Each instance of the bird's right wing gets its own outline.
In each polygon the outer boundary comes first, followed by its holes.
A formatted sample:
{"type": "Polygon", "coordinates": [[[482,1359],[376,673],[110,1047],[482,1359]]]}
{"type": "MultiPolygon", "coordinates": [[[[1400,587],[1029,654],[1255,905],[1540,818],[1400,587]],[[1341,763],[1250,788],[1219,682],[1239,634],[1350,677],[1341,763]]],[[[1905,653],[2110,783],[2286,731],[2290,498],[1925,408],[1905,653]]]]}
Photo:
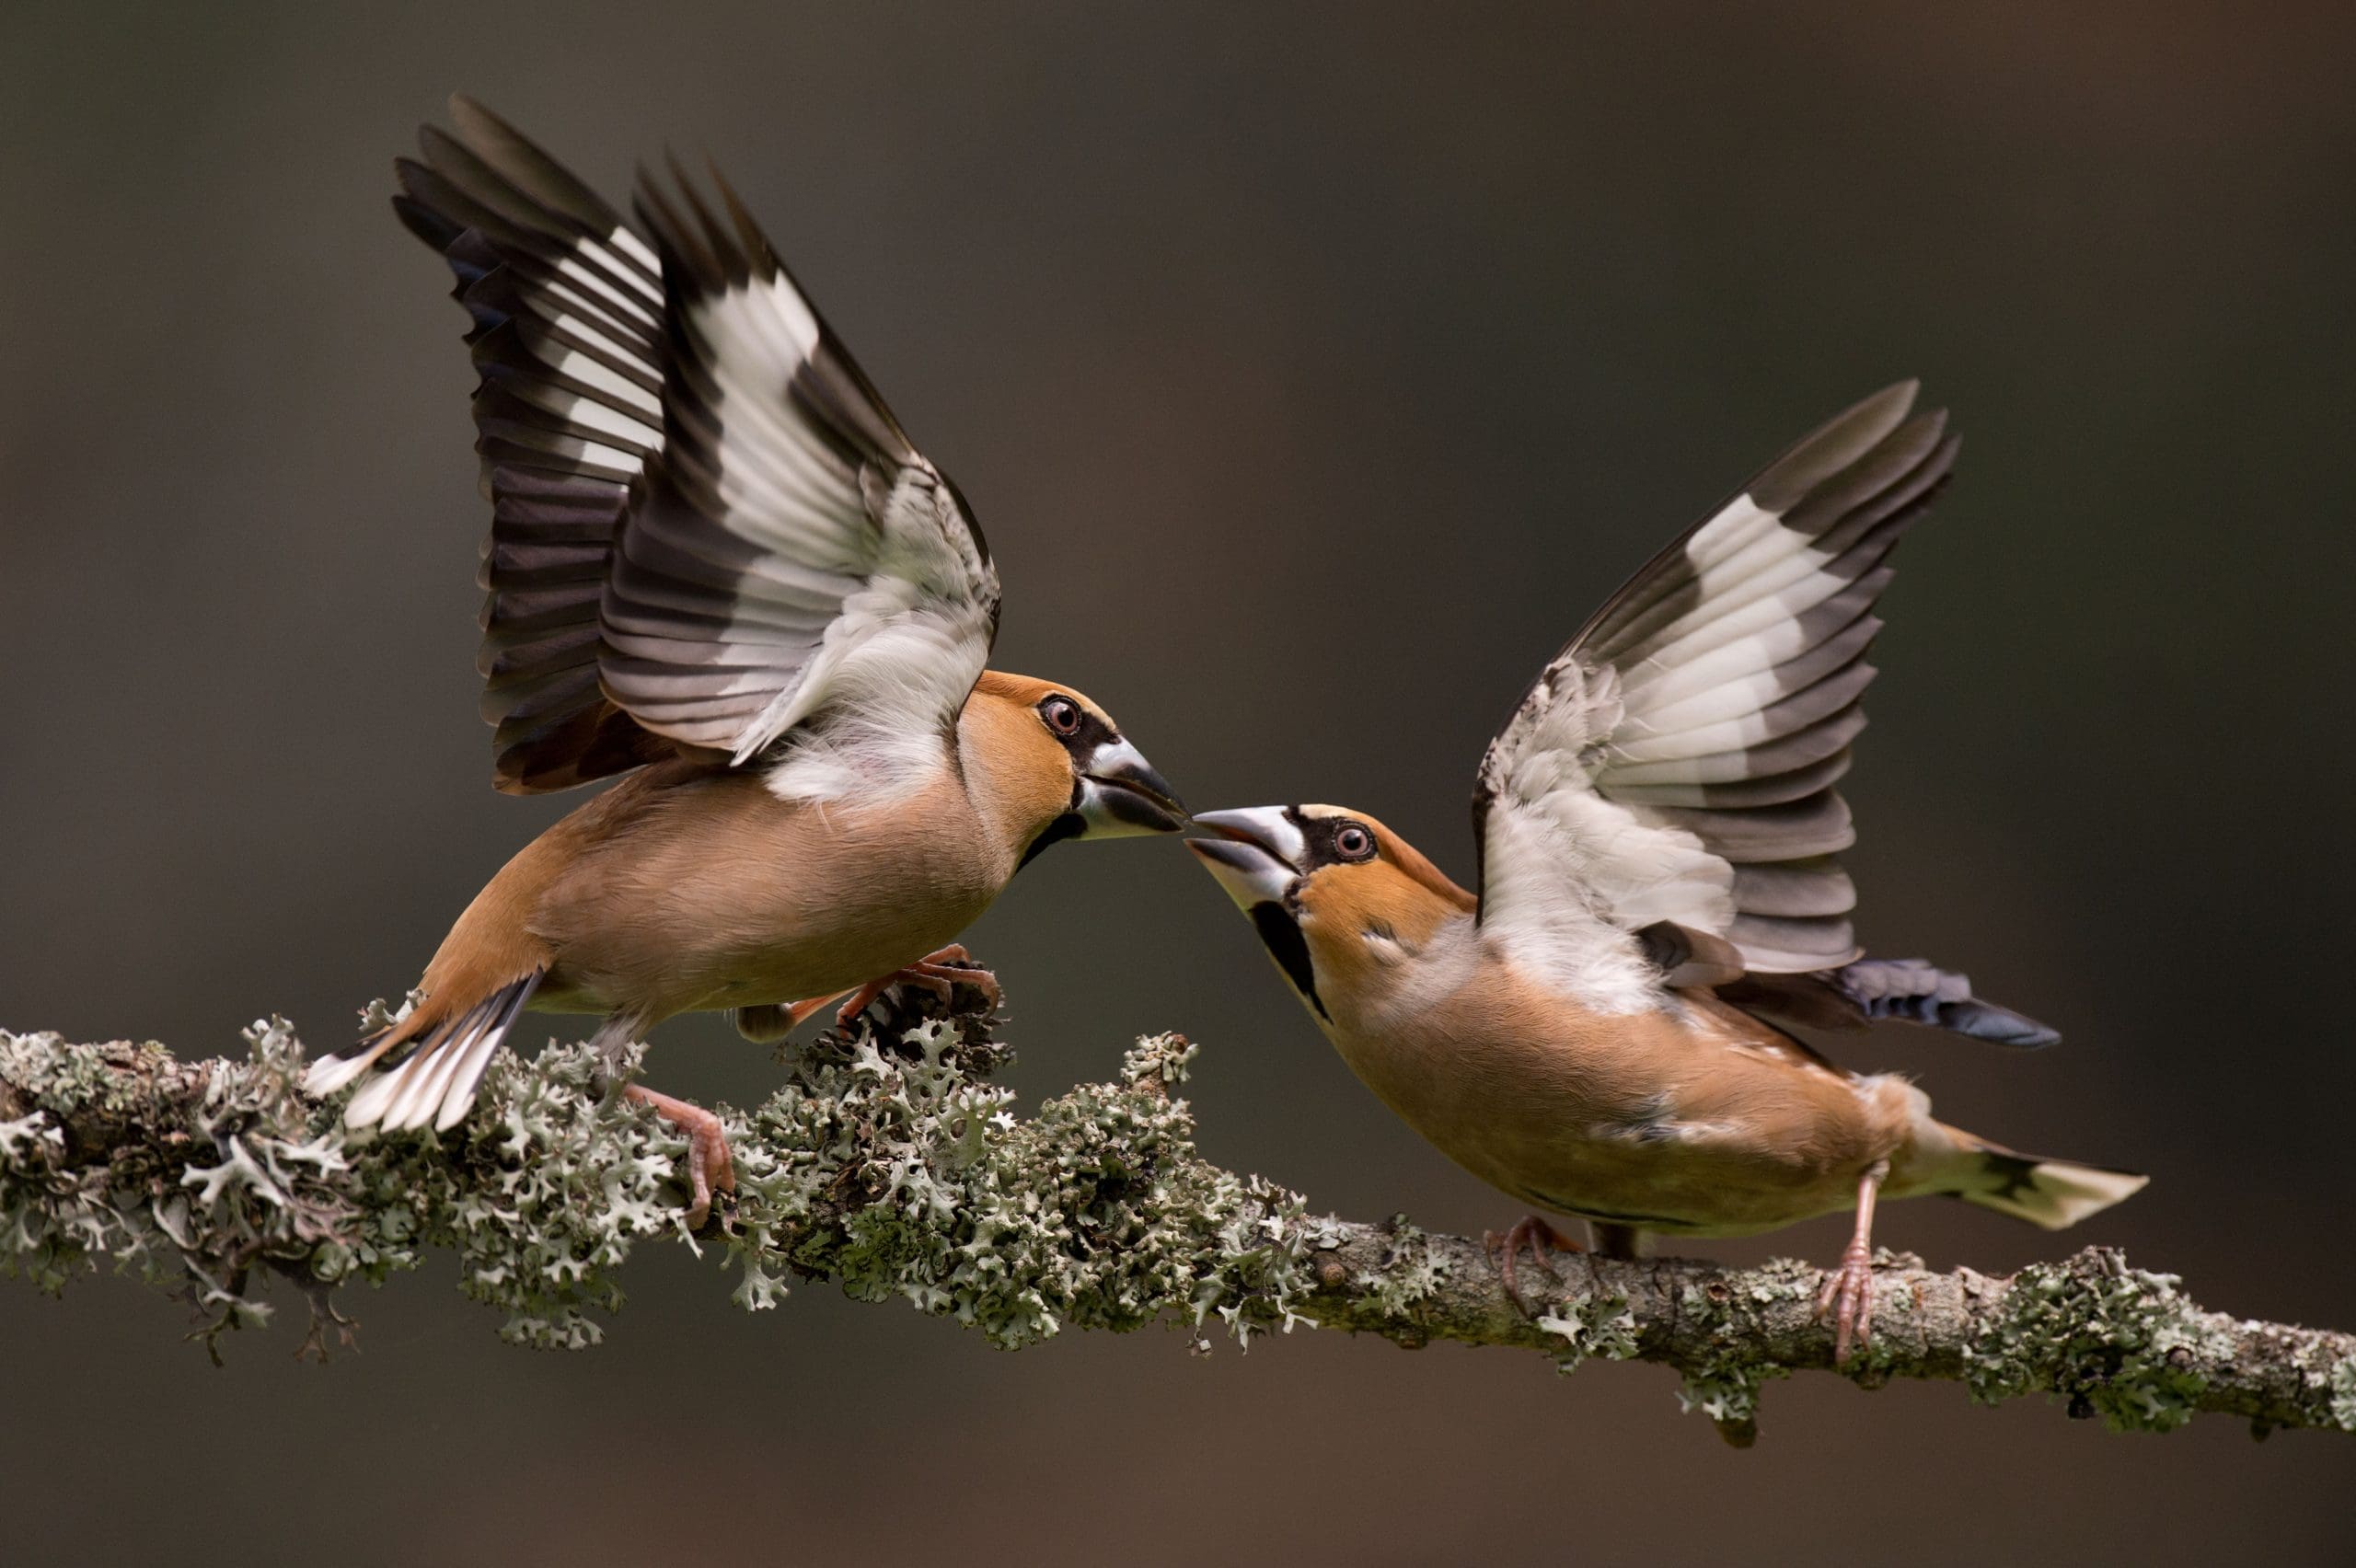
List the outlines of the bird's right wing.
{"type": "Polygon", "coordinates": [[[477,327],[469,338],[481,378],[473,405],[494,522],[485,554],[484,712],[498,727],[496,783],[514,793],[564,788],[682,749],[732,763],[750,760],[814,721],[826,724],[850,768],[884,769],[936,750],[982,665],[995,628],[999,587],[981,534],[945,478],[923,458],[724,188],[719,220],[683,179],[675,196],[645,182],[639,210],[645,236],[529,141],[478,104],[454,99],[455,135],[426,130],[423,162],[400,161],[399,215],[448,259],[477,327]]]}
{"type": "Polygon", "coordinates": [[[1865,400],[1800,443],[1643,568],[1550,663],[1485,754],[1474,801],[1483,869],[1481,920],[1525,961],[1572,993],[1622,1010],[1644,1005],[1667,972],[1703,984],[1839,969],[1860,955],[1847,917],[1855,894],[1832,856],[1854,841],[1849,812],[1835,790],[1864,720],[1859,699],[1876,672],[1864,657],[1880,624],[1871,609],[1893,574],[1886,557],[1947,477],[1958,445],[1940,412],[1910,416],[1916,388],[1908,382],[1865,400]]]}
{"type": "Polygon", "coordinates": [[[663,259],[671,347],[664,384],[666,443],[628,513],[600,610],[604,689],[648,730],[745,762],[821,714],[844,741],[852,767],[888,767],[907,745],[939,744],[982,670],[996,627],[1000,588],[982,535],[949,481],[914,448],[866,378],[815,314],[733,194],[722,184],[718,216],[680,175],[676,200],[649,179],[641,183],[640,214],[656,235],[663,259]]]}

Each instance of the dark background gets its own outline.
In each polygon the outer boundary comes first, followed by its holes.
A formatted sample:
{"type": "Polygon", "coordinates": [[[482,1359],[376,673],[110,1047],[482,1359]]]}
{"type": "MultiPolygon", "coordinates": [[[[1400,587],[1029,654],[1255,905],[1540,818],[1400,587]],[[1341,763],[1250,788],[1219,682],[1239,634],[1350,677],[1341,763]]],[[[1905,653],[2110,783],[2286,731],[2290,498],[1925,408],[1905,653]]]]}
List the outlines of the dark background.
{"type": "MultiPolygon", "coordinates": [[[[1855,804],[1865,935],[1877,952],[1934,954],[2072,1038],[2034,1058],[1891,1029],[1840,1047],[1852,1063],[1919,1071],[1948,1118],[2027,1148],[2154,1171],[2149,1193],[2066,1238],[1944,1204],[1890,1209],[1884,1240],[1995,1271],[2102,1239],[2249,1315],[2356,1325],[2349,1234],[2348,593],[2356,128],[2340,17],[2246,4],[1502,9],[675,6],[44,6],[0,13],[0,1024],[222,1052],[271,1009],[332,1045],[368,997],[399,993],[471,892],[562,807],[494,796],[472,667],[477,501],[458,313],[440,265],[391,222],[387,162],[455,87],[478,93],[611,192],[665,143],[715,153],[916,435],[977,507],[1009,585],[1000,665],[1079,681],[1203,807],[1307,798],[1371,809],[1466,876],[1469,775],[1488,732],[1560,639],[1645,556],[1789,440],[1887,380],[1915,373],[1968,432],[1961,483],[1902,553],[1855,804]]],[[[714,1267],[650,1246],[603,1349],[572,1357],[508,1350],[444,1263],[362,1297],[363,1354],[298,1368],[285,1321],[210,1368],[170,1303],[116,1280],[0,1291],[0,1503],[11,1561],[873,1562],[1606,1561],[2325,1562],[2348,1546],[2349,1441],[2206,1423],[2166,1438],[2118,1438],[2036,1403],[1976,1411],[1952,1385],[1861,1393],[1823,1377],[1769,1388],[1760,1447],[1728,1452],[1657,1367],[1593,1366],[1564,1384],[1528,1356],[1298,1337],[1195,1361],[1174,1334],[1073,1338],[1011,1357],[945,1324],[804,1286],[773,1316],[738,1313],[714,1267]]],[[[1477,1232],[1515,1212],[1396,1124],[1321,1043],[1218,889],[1166,842],[1052,854],[972,934],[1010,986],[1026,1100],[1110,1072],[1133,1033],[1177,1027],[1204,1043],[1194,1090],[1206,1152],[1345,1213],[1477,1232]]],[[[775,1080],[765,1054],[703,1019],[663,1030],[655,1081],[677,1093],[753,1101],[775,1080]]],[[[1722,1251],[1833,1256],[1841,1220],[1722,1251]]]]}

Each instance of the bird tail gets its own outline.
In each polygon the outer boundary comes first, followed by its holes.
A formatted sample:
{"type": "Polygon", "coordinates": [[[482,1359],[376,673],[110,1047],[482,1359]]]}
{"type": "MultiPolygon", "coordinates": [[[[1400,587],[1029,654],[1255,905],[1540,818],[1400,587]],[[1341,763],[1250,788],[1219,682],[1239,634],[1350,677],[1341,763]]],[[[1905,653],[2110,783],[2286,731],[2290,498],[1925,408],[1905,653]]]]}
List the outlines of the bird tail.
{"type": "Polygon", "coordinates": [[[483,1072],[543,976],[539,970],[502,986],[465,1009],[434,1009],[431,1000],[420,1004],[408,1018],[341,1053],[322,1057],[309,1068],[305,1087],[317,1097],[333,1093],[375,1069],[347,1104],[343,1121],[353,1128],[380,1124],[387,1131],[422,1127],[431,1119],[438,1131],[455,1126],[471,1107],[483,1072]]]}
{"type": "Polygon", "coordinates": [[[1945,1190],[1969,1203],[2053,1230],[2068,1228],[2133,1195],[2149,1183],[2148,1175],[2021,1154],[1953,1128],[1942,1128],[1958,1147],[1959,1157],[1945,1190]]]}

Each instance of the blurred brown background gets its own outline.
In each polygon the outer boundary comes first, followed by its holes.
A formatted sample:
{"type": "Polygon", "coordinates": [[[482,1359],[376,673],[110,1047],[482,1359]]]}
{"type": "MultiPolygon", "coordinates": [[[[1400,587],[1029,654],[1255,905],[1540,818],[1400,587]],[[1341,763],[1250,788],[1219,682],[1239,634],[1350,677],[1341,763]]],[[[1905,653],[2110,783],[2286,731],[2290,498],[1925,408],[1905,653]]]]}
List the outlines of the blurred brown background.
{"type": "MultiPolygon", "coordinates": [[[[273,1009],[331,1044],[368,997],[398,992],[479,883],[563,805],[494,796],[471,666],[477,501],[458,312],[440,264],[393,225],[387,162],[455,87],[480,95],[611,192],[665,143],[716,153],[910,428],[975,502],[1010,587],[1000,664],[1080,681],[1201,806],[1325,798],[1373,810],[1469,876],[1465,796],[1480,745],[1542,659],[1633,566],[1784,443],[1888,379],[1918,373],[1968,433],[1962,483],[1904,552],[1855,804],[1867,941],[1943,959],[2072,1037],[2035,1058],[1891,1030],[1840,1047],[1850,1061],[1920,1071],[1948,1117],[2026,1147],[2155,1171],[2149,1193],[2067,1239],[1944,1204],[1891,1209],[1886,1241],[1995,1271],[2104,1239],[2237,1312],[2353,1326],[2347,810],[2355,133],[2345,11],[2241,5],[1460,8],[756,6],[50,6],[17,0],[0,13],[0,1023],[217,1052],[273,1009]]],[[[2118,1439],[2038,1404],[1975,1411],[1955,1387],[1772,1386],[1756,1451],[1726,1451],[1658,1368],[1592,1366],[1563,1383],[1529,1357],[1300,1337],[1194,1361],[1175,1335],[1074,1339],[1008,1357],[947,1325],[808,1286],[757,1320],[679,1248],[650,1248],[604,1349],[571,1358],[508,1350],[442,1265],[362,1297],[363,1354],[297,1368],[284,1325],[208,1366],[170,1303],[116,1280],[0,1292],[0,1507],[11,1562],[618,1562],[729,1560],[1110,1563],[1529,1561],[2325,1562],[2348,1550],[2349,1442],[2203,1424],[2165,1439],[2118,1439]]],[[[1322,1044],[1218,891],[1171,844],[1130,843],[1050,855],[974,935],[1010,986],[1026,1098],[1108,1073],[1134,1032],[1178,1027],[1205,1044],[1194,1090],[1206,1151],[1349,1214],[1478,1231],[1514,1211],[1395,1124],[1322,1044]]],[[[662,1032],[663,1087],[749,1102],[776,1070],[710,1020],[662,1032]]],[[[1723,1251],[1833,1256],[1841,1221],[1723,1251]]]]}

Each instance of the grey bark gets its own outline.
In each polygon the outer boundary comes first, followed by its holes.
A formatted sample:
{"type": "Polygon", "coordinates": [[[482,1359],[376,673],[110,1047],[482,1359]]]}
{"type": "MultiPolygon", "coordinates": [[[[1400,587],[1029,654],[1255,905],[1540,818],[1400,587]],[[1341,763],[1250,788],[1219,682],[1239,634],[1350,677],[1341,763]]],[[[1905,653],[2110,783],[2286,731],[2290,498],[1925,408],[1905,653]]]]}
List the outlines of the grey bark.
{"type": "MultiPolygon", "coordinates": [[[[1680,1399],[1737,1444],[1752,1440],[1761,1384],[1800,1371],[1834,1371],[1831,1333],[1814,1313],[1821,1272],[1789,1260],[1745,1270],[1687,1260],[1557,1259],[1555,1278],[1524,1268],[1528,1312],[1507,1299],[1481,1241],[1311,1215],[1299,1194],[1209,1165],[1196,1154],[1181,1083],[1195,1048],[1172,1034],[1139,1042],[1117,1083],[1081,1086],[1020,1121],[991,1075],[1011,1055],[964,987],[958,1010],[897,992],[851,1032],[782,1051],[784,1086],[749,1113],[723,1106],[740,1184],[700,1237],[684,1238],[679,1138],[614,1089],[619,1075],[583,1046],[552,1044],[533,1061],[502,1057],[467,1123],[448,1135],[360,1136],[300,1090],[304,1053],[283,1020],[255,1025],[245,1060],[180,1060],[161,1046],[0,1033],[0,1264],[51,1290],[105,1262],[179,1291],[197,1309],[204,1343],[270,1320],[267,1280],[288,1281],[309,1309],[303,1354],[351,1336],[334,1292],[456,1249],[466,1293],[508,1312],[504,1333],[521,1343],[572,1349],[595,1343],[620,1297],[615,1276],[637,1240],[669,1235],[722,1256],[748,1310],[774,1307],[791,1277],[830,1278],[860,1299],[903,1298],[1013,1348],[1072,1329],[1179,1325],[1197,1344],[1313,1327],[1375,1335],[1412,1348],[1438,1339],[1530,1350],[1567,1369],[1591,1358],[1657,1361],[1681,1374],[1680,1399]]],[[[2167,1431],[2205,1411],[2274,1427],[2356,1431],[2356,1335],[2229,1318],[2193,1305],[2171,1276],[2130,1268],[2115,1251],[2098,1248],[2006,1276],[1931,1271],[1911,1256],[1880,1255],[1871,1348],[1838,1372],[1870,1389],[1898,1377],[1953,1380],[1985,1402],[2041,1391],[2118,1430],[2167,1431]]]]}

